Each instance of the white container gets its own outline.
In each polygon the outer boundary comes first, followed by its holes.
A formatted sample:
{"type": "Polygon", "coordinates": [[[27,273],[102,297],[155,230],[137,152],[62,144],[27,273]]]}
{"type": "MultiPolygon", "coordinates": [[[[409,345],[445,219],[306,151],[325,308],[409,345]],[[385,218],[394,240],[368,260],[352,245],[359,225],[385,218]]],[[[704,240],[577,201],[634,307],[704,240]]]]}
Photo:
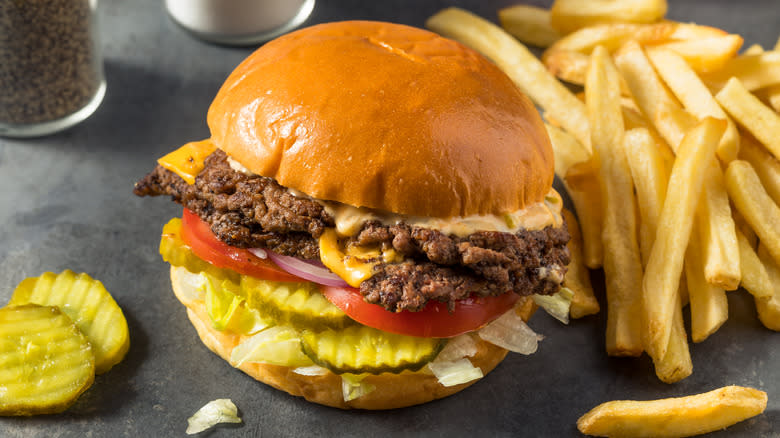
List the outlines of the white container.
{"type": "Polygon", "coordinates": [[[168,12],[175,22],[201,39],[222,44],[237,45],[251,45],[272,39],[295,28],[307,19],[314,7],[315,0],[166,0],[165,4],[168,12]]]}

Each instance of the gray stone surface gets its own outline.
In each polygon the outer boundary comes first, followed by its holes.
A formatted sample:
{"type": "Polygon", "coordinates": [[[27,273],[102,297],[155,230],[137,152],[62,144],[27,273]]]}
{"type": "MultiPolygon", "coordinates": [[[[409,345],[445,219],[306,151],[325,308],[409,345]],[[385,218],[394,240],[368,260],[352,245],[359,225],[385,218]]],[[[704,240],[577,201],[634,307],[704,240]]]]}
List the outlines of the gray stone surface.
{"type": "MultiPolygon", "coordinates": [[[[732,383],[753,386],[769,392],[767,413],[712,436],[780,437],[780,337],[759,325],[751,299],[744,291],[729,293],[730,319],[706,342],[692,347],[694,375],[675,385],[658,382],[647,356],[637,359],[608,358],[604,352],[604,314],[576,321],[566,327],[539,311],[530,325],[547,337],[531,357],[512,355],[480,383],[454,397],[421,406],[389,412],[347,412],[314,405],[261,385],[229,366],[201,345],[169,287],[166,266],[156,253],[162,224],[181,210],[164,199],[138,199],[131,194],[132,184],[152,168],[157,157],[185,142],[208,136],[204,115],[223,78],[252,50],[211,45],[192,38],[171,22],[158,0],[105,0],[99,5],[108,90],[104,103],[90,119],[68,131],[48,137],[23,141],[0,139],[0,304],[7,301],[15,285],[25,277],[67,268],[86,272],[103,281],[126,313],[132,344],[126,359],[108,373],[97,377],[95,383],[65,415],[0,419],[0,437],[183,436],[187,417],[211,399],[229,397],[238,405],[245,424],[216,429],[207,436],[576,436],[575,420],[594,405],[610,399],[648,399],[701,392],[732,383]]],[[[756,42],[771,48],[780,30],[780,6],[774,1],[676,1],[670,1],[670,18],[716,25],[745,36],[745,46],[756,42]]],[[[425,18],[447,4],[457,4],[495,20],[495,10],[510,2],[450,1],[397,1],[375,2],[320,0],[307,23],[346,19],[379,19],[421,26],[425,18]]]]}

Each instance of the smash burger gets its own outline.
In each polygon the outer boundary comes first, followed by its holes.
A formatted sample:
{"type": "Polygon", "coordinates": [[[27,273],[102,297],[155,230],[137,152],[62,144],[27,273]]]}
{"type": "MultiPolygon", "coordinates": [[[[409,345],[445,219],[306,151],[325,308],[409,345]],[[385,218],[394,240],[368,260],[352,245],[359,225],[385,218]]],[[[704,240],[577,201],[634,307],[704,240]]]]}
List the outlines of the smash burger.
{"type": "Polygon", "coordinates": [[[530,296],[558,293],[568,261],[568,234],[560,215],[561,199],[553,189],[553,156],[546,132],[534,106],[499,69],[471,49],[427,31],[396,24],[352,21],[311,26],[269,42],[244,60],[225,81],[207,113],[211,139],[190,143],[158,160],[159,165],[134,187],[138,196],[169,195],[185,209],[165,226],[159,251],[171,266],[172,285],[205,345],[257,380],[317,403],[344,408],[385,409],[422,403],[458,392],[494,368],[508,352],[535,348],[536,336],[523,322],[536,308],[530,296]]]}

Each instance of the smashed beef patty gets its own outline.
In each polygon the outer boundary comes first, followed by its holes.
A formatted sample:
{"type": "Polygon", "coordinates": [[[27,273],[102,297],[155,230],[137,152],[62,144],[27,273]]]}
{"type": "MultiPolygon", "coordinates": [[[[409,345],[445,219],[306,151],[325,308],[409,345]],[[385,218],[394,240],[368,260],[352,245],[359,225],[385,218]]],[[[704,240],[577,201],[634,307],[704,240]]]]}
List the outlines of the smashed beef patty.
{"type": "MultiPolygon", "coordinates": [[[[559,289],[569,261],[569,253],[566,247],[569,237],[565,224],[557,228],[549,226],[541,230],[522,230],[515,233],[479,231],[465,237],[449,236],[438,231],[401,223],[388,226],[376,221],[365,223],[357,235],[348,239],[347,245],[379,246],[383,249],[393,248],[406,258],[402,263],[378,263],[373,276],[361,284],[360,290],[366,301],[381,305],[389,311],[421,310],[430,299],[446,302],[451,309],[456,301],[472,295],[493,296],[512,291],[521,295],[556,293],[559,289]]],[[[262,247],[284,255],[319,260],[318,239],[326,229],[335,226],[334,219],[318,201],[293,195],[271,178],[242,173],[231,168],[224,152],[217,150],[205,160],[205,166],[191,186],[174,173],[159,166],[135,185],[134,193],[139,196],[170,195],[174,201],[191,210],[209,224],[216,237],[230,245],[243,248],[262,247]]]]}

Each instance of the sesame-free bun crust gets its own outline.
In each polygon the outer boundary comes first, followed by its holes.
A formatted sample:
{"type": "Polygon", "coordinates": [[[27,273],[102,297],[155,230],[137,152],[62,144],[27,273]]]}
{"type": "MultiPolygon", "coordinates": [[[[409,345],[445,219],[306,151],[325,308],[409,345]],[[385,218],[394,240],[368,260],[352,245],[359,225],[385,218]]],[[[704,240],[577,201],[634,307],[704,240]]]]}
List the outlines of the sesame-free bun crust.
{"type": "Polygon", "coordinates": [[[458,43],[417,28],[381,22],[349,21],[310,26],[265,44],[241,63],[225,81],[208,111],[208,122],[214,143],[249,170],[316,198],[416,216],[442,217],[505,213],[542,200],[553,182],[553,157],[549,140],[537,110],[504,73],[478,53],[458,43]]]}
{"type": "MultiPolygon", "coordinates": [[[[248,375],[275,388],[285,391],[294,396],[301,396],[311,402],[344,409],[391,409],[415,405],[451,395],[464,389],[477,381],[450,387],[443,387],[433,375],[423,371],[413,372],[407,371],[397,374],[368,375],[363,381],[376,387],[375,391],[345,403],[342,393],[342,381],[340,376],[329,372],[320,376],[306,376],[295,373],[291,367],[254,363],[244,363],[239,368],[248,375]]],[[[213,352],[229,362],[232,349],[243,340],[244,336],[217,331],[212,327],[203,301],[187,301],[185,288],[192,287],[182,276],[177,268],[171,266],[171,280],[173,290],[179,300],[186,306],[189,318],[203,343],[213,352]]],[[[474,336],[478,349],[476,356],[469,358],[474,365],[480,367],[485,375],[497,366],[507,354],[506,350],[481,340],[478,336],[474,336]]],[[[528,320],[536,308],[532,300],[523,297],[524,302],[518,309],[524,320],[528,320]]]]}

